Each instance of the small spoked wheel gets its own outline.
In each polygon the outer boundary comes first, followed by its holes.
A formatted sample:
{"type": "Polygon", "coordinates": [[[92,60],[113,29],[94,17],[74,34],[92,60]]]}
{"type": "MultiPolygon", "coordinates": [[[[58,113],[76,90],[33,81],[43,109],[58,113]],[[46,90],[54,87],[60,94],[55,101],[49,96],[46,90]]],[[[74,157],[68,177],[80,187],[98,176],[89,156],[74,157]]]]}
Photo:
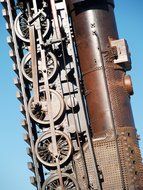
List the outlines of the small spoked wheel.
{"type": "MultiPolygon", "coordinates": [[[[29,100],[28,107],[29,113],[32,119],[38,123],[41,124],[45,125],[50,123],[48,107],[48,104],[46,96],[45,90],[41,90],[39,94],[40,96],[40,100],[38,104],[36,104],[34,103],[34,99],[32,96],[31,99],[29,100]]],[[[62,97],[57,91],[50,89],[50,101],[52,109],[52,114],[54,122],[58,121],[64,113],[65,105],[64,101],[62,97]]]]}
{"type": "MultiPolygon", "coordinates": [[[[22,41],[26,42],[30,42],[29,35],[29,30],[28,17],[27,13],[22,13],[20,12],[17,16],[15,20],[14,26],[16,34],[22,41]]],[[[49,21],[46,15],[46,13],[42,12],[40,16],[41,29],[43,37],[45,37],[47,34],[49,30],[49,21]]]]}
{"type": "MultiPolygon", "coordinates": [[[[56,58],[54,54],[50,52],[47,52],[46,55],[46,61],[47,71],[48,79],[49,81],[54,78],[57,72],[58,65],[57,62],[56,58]]],[[[31,53],[29,53],[25,55],[22,61],[21,68],[22,72],[24,76],[28,81],[32,82],[32,66],[31,57],[31,53]]],[[[37,53],[38,63],[38,73],[39,83],[43,83],[44,81],[42,71],[42,63],[40,55],[40,52],[37,53]]]]}
{"type": "Polygon", "coordinates": [[[59,163],[61,165],[65,163],[68,159],[70,156],[72,151],[72,147],[71,142],[69,138],[65,133],[58,130],[55,131],[56,135],[56,142],[57,146],[55,147],[53,147],[52,139],[52,135],[50,131],[46,132],[40,137],[39,137],[37,141],[36,140],[35,149],[36,155],[39,161],[46,166],[51,167],[56,167],[57,165],[55,156],[53,153],[53,149],[57,148],[59,163]]]}
{"type": "MultiPolygon", "coordinates": [[[[43,185],[42,190],[62,190],[62,188],[60,184],[59,177],[59,176],[55,174],[56,175],[53,175],[46,180],[43,185]]],[[[76,180],[68,174],[64,173],[63,172],[62,176],[64,187],[65,190],[79,190],[76,180]]]]}

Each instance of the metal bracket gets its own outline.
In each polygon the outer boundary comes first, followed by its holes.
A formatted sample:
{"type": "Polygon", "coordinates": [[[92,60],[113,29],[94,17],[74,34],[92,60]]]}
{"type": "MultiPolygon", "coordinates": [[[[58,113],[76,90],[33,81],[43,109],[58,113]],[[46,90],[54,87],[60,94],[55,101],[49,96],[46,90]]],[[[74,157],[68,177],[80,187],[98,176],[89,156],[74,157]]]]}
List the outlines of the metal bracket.
{"type": "Polygon", "coordinates": [[[131,62],[130,53],[128,47],[128,45],[125,39],[118,39],[120,40],[116,40],[110,41],[111,45],[111,47],[116,47],[117,49],[117,57],[118,55],[117,59],[114,59],[114,63],[117,64],[124,66],[127,71],[130,70],[131,70],[131,62]]]}
{"type": "Polygon", "coordinates": [[[42,9],[36,13],[32,19],[30,19],[28,23],[31,25],[34,23],[36,19],[38,19],[43,11],[43,9],[42,9]]]}

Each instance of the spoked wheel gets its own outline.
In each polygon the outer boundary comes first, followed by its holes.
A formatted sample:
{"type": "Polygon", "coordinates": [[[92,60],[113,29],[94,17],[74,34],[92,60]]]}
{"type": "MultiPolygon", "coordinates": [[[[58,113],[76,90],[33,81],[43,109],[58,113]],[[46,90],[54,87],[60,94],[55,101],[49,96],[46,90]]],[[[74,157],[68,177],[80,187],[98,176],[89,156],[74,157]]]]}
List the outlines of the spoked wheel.
{"type": "MultiPolygon", "coordinates": [[[[62,187],[60,185],[59,177],[58,175],[54,175],[50,177],[44,182],[42,189],[43,190],[62,190],[62,187]]],[[[64,187],[65,190],[79,190],[76,180],[68,174],[64,173],[63,172],[62,176],[64,187]]]]}
{"type": "MultiPolygon", "coordinates": [[[[56,167],[57,165],[55,155],[54,156],[53,152],[52,135],[50,131],[45,133],[40,137],[39,137],[35,145],[35,149],[36,155],[39,161],[46,166],[51,167],[56,167]]],[[[60,165],[64,164],[68,159],[70,156],[72,151],[72,147],[71,142],[68,136],[63,132],[56,130],[56,137],[57,147],[59,162],[60,165]]],[[[56,148],[55,146],[54,148],[56,148]]]]}
{"type": "MultiPolygon", "coordinates": [[[[28,105],[29,113],[32,119],[36,121],[37,123],[42,124],[49,124],[50,122],[49,118],[48,103],[46,98],[46,94],[44,90],[43,90],[39,92],[40,98],[40,102],[37,104],[34,103],[34,98],[32,97],[29,101],[28,105]]],[[[50,89],[50,96],[51,100],[52,114],[54,122],[55,122],[60,119],[64,112],[65,106],[64,101],[62,97],[57,91],[50,89]]]]}
{"type": "MultiPolygon", "coordinates": [[[[29,29],[28,18],[27,13],[19,13],[16,18],[15,21],[14,25],[16,34],[22,41],[26,42],[30,42],[29,35],[29,29]]],[[[44,38],[47,34],[49,30],[49,20],[47,18],[45,13],[43,11],[40,16],[40,19],[42,34],[44,38]]]]}
{"type": "MultiPolygon", "coordinates": [[[[46,57],[47,63],[46,61],[47,70],[48,80],[49,80],[53,79],[56,74],[56,73],[58,66],[56,58],[54,54],[50,52],[48,52],[46,53],[46,57]]],[[[28,81],[32,82],[32,66],[31,57],[31,53],[27,53],[29,54],[26,54],[22,61],[21,69],[24,76],[28,81]]],[[[40,56],[40,52],[39,51],[37,55],[38,59],[38,73],[39,83],[43,83],[44,82],[43,77],[42,71],[41,70],[42,64],[40,56]]]]}

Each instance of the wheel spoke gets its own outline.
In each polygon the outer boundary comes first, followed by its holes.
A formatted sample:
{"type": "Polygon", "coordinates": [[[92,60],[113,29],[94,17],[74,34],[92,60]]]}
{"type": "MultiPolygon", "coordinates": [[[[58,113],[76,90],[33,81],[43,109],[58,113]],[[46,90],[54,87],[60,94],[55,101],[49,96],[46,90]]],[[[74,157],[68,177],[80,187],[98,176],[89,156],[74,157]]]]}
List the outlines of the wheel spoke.
{"type": "MultiPolygon", "coordinates": [[[[30,41],[29,38],[28,20],[28,16],[25,12],[25,14],[23,13],[19,13],[19,14],[15,20],[15,30],[18,37],[25,42],[29,42],[30,41]]],[[[49,30],[49,20],[47,18],[45,13],[43,11],[42,14],[40,16],[41,29],[43,37],[45,37],[47,34],[49,30]]]]}
{"type": "MultiPolygon", "coordinates": [[[[55,176],[54,174],[53,178],[52,180],[52,176],[46,180],[42,188],[42,190],[52,190],[56,189],[56,190],[61,187],[59,179],[59,176],[57,175],[55,176]]],[[[78,186],[74,178],[69,175],[70,174],[63,173],[62,176],[63,183],[64,185],[64,189],[67,190],[77,190],[78,188],[78,186]]]]}
{"type": "MultiPolygon", "coordinates": [[[[57,66],[56,59],[52,58],[55,56],[51,53],[50,53],[45,56],[49,56],[47,58],[46,68],[47,66],[47,73],[49,81],[55,74],[57,69],[57,66]]],[[[26,58],[26,62],[22,62],[22,71],[25,77],[26,77],[31,83],[33,79],[32,78],[32,67],[31,58],[31,54],[27,54],[25,60],[26,58]]],[[[37,54],[38,60],[38,73],[39,83],[43,83],[43,75],[41,69],[41,58],[39,53],[37,54]]],[[[25,28],[22,31],[22,32],[25,37],[28,36],[29,36],[29,30],[25,28]]]]}
{"type": "MultiPolygon", "coordinates": [[[[57,166],[56,165],[56,159],[54,155],[53,154],[53,144],[51,136],[51,132],[46,132],[48,133],[43,134],[44,141],[41,141],[39,138],[38,141],[36,143],[36,154],[38,155],[38,159],[45,165],[53,167],[57,166]],[[47,155],[47,160],[45,159],[46,157],[47,155]]],[[[67,135],[64,133],[60,131],[56,131],[56,139],[58,139],[57,142],[57,146],[59,158],[59,163],[60,165],[64,163],[69,157],[71,153],[71,146],[68,145],[71,143],[67,135]],[[66,146],[60,146],[60,148],[58,143],[61,141],[62,141],[62,144],[66,144],[66,146]]]]}

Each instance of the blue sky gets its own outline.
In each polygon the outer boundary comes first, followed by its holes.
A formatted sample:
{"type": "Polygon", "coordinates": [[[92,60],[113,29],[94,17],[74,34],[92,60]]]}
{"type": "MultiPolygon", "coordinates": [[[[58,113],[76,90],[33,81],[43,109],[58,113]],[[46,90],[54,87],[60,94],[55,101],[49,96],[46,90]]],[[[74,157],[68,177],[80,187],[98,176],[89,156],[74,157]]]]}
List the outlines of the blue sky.
{"type": "MultiPolygon", "coordinates": [[[[1,107],[0,112],[0,121],[1,125],[0,142],[1,145],[0,150],[1,154],[0,159],[0,181],[2,190],[30,190],[34,189],[29,181],[29,177],[33,174],[27,170],[27,162],[30,160],[26,154],[26,150],[27,144],[23,141],[22,134],[25,132],[21,126],[22,115],[19,110],[20,104],[16,98],[16,92],[17,90],[13,83],[13,78],[16,76],[12,70],[12,61],[9,57],[8,53],[10,49],[7,44],[6,39],[8,35],[5,28],[5,22],[1,13],[0,16],[0,69],[0,103],[1,107]]],[[[135,94],[131,99],[134,117],[138,134],[140,134],[142,139],[143,139],[143,99],[142,101],[143,93],[143,55],[143,25],[142,21],[143,17],[143,1],[141,0],[135,1],[137,0],[115,0],[116,6],[115,10],[118,29],[120,38],[125,38],[128,42],[132,56],[132,71],[128,73],[132,76],[133,85],[135,94]]],[[[140,143],[141,148],[143,153],[143,140],[140,143]]],[[[2,8],[0,5],[0,10],[2,8]]]]}

